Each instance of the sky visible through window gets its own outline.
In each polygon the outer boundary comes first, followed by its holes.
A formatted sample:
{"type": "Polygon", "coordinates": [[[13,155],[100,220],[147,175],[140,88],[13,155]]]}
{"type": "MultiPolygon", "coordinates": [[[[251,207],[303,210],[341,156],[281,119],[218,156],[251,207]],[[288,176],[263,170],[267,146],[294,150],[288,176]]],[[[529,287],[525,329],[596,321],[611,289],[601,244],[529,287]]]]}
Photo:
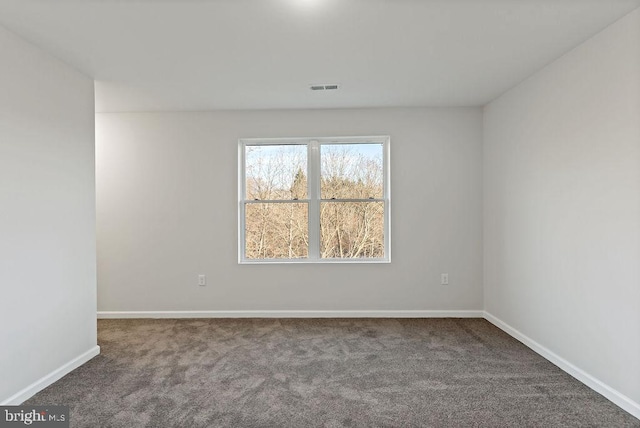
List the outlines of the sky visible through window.
{"type": "MultiPolygon", "coordinates": [[[[300,188],[303,179],[306,186],[307,164],[307,144],[283,144],[281,145],[247,145],[245,149],[246,199],[260,200],[273,199],[307,199],[307,191],[300,188]],[[295,195],[290,191],[295,188],[295,195]]],[[[341,198],[383,198],[383,179],[382,168],[383,156],[382,143],[346,143],[344,144],[324,144],[320,145],[321,155],[321,177],[324,185],[331,181],[335,190],[339,180],[348,185],[349,182],[366,182],[376,189],[368,195],[346,191],[330,191],[327,185],[322,186],[322,199],[341,198]]]]}

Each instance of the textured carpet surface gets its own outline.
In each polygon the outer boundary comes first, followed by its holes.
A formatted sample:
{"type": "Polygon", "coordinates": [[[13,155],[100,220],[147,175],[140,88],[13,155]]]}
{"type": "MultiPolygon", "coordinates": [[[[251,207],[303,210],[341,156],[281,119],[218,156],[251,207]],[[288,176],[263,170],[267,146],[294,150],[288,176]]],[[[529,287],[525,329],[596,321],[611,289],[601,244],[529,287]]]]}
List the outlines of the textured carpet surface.
{"type": "Polygon", "coordinates": [[[478,319],[196,319],[188,320],[99,320],[100,355],[27,401],[29,405],[70,405],[72,427],[424,427],[567,427],[640,427],[640,422],[486,321],[478,319]]]}

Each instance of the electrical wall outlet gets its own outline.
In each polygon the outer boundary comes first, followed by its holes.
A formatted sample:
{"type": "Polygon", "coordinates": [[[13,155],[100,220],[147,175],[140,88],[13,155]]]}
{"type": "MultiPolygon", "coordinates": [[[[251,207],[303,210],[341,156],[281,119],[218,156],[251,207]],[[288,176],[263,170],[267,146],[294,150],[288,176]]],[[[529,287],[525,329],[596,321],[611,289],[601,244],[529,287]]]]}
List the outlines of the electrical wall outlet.
{"type": "Polygon", "coordinates": [[[448,285],[449,283],[449,278],[448,273],[442,273],[441,276],[441,285],[448,285]]]}
{"type": "Polygon", "coordinates": [[[206,284],[206,275],[202,274],[200,275],[198,275],[198,285],[201,286],[205,286],[206,284]]]}

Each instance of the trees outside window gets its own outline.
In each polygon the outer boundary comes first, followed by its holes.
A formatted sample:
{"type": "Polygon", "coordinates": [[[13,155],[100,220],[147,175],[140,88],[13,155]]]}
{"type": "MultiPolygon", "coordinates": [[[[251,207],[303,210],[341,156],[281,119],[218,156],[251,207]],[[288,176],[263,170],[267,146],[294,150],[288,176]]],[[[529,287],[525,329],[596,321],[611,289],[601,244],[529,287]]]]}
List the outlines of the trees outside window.
{"type": "Polygon", "coordinates": [[[388,161],[389,137],[336,138],[281,140],[240,140],[240,187],[239,191],[240,237],[240,262],[353,261],[389,261],[389,174],[388,161]]]}

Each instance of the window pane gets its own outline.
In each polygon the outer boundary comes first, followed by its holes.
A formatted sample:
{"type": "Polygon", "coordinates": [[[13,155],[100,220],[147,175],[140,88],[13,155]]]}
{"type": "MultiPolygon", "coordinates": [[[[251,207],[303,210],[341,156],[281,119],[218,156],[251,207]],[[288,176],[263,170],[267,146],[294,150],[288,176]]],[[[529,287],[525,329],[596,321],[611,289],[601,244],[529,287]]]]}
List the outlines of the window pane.
{"type": "Polygon", "coordinates": [[[308,254],[308,203],[246,203],[245,208],[245,255],[246,259],[306,258],[308,254]]]}
{"type": "Polygon", "coordinates": [[[254,146],[246,145],[245,150],[246,200],[284,200],[307,199],[307,145],[262,145],[254,146]]]}
{"type": "Polygon", "coordinates": [[[321,202],[321,258],[384,258],[384,202],[321,202]]]}
{"type": "Polygon", "coordinates": [[[365,144],[321,144],[321,199],[358,199],[383,198],[383,144],[371,143],[365,144]]]}

